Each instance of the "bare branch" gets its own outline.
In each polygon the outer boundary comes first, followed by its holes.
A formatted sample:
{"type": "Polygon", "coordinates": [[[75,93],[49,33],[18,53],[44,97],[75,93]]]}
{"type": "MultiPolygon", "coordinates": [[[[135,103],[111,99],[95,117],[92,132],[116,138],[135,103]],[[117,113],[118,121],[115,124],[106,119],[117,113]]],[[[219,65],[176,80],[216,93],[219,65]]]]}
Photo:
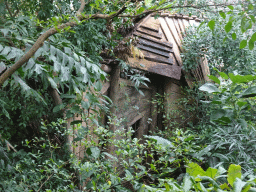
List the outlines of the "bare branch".
{"type": "Polygon", "coordinates": [[[6,0],[5,2],[5,4],[7,11],[8,9],[8,13],[9,13],[12,18],[13,16],[10,9],[8,4],[6,0]]]}

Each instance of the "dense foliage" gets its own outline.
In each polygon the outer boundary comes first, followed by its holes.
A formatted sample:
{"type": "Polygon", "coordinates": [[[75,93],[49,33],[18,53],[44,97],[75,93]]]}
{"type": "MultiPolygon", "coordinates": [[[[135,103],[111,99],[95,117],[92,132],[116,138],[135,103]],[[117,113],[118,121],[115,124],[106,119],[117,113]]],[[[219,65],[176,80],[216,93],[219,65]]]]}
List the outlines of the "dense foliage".
{"type": "Polygon", "coordinates": [[[0,0],[0,173],[0,191],[178,191],[255,191],[255,172],[256,168],[255,155],[256,137],[255,122],[255,56],[254,43],[256,39],[255,32],[255,3],[250,1],[233,6],[216,5],[223,2],[215,1],[216,7],[203,1],[169,1],[165,0],[121,1],[93,0],[89,1],[67,0],[41,0],[37,1],[11,0],[0,0]],[[193,90],[183,89],[189,97],[178,100],[180,108],[173,110],[171,106],[164,106],[164,101],[168,95],[159,95],[151,102],[159,104],[157,113],[163,113],[164,129],[146,136],[143,141],[133,137],[133,130],[121,131],[122,119],[116,119],[109,109],[112,107],[110,98],[101,94],[102,84],[107,78],[107,74],[102,70],[100,62],[105,58],[118,62],[137,86],[148,79],[142,75],[132,72],[118,54],[127,48],[134,41],[123,37],[133,29],[134,23],[148,14],[160,10],[177,11],[190,14],[196,14],[201,17],[208,16],[211,21],[206,21],[196,30],[191,28],[186,34],[184,41],[184,69],[189,70],[197,67],[197,58],[206,54],[213,75],[209,77],[213,82],[202,86],[196,85],[193,90]],[[181,123],[173,123],[174,114],[183,116],[181,123]],[[108,124],[104,126],[102,116],[103,112],[107,114],[108,124]],[[110,129],[111,124],[121,128],[114,134],[110,129]],[[83,158],[79,159],[76,155],[81,152],[79,146],[83,146],[83,158]],[[82,118],[67,122],[74,114],[82,118]],[[73,131],[66,129],[68,123],[76,127],[73,131]],[[109,144],[116,150],[111,154],[108,149],[109,144]],[[9,71],[19,64],[18,68],[11,73],[9,71]],[[70,143],[70,137],[75,138],[70,143]],[[170,109],[162,111],[164,107],[170,109]]]}

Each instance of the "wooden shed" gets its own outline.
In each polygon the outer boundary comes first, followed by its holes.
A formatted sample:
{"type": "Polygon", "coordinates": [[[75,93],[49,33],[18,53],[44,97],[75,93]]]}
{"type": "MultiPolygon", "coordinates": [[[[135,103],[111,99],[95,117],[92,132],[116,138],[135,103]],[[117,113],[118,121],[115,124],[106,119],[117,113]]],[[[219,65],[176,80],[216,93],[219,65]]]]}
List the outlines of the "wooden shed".
{"type": "MultiPolygon", "coordinates": [[[[187,96],[182,93],[182,87],[186,86],[191,87],[194,81],[199,81],[204,82],[209,80],[207,76],[209,72],[208,64],[206,58],[201,58],[198,67],[190,72],[186,72],[182,70],[182,65],[181,52],[183,52],[182,43],[182,38],[184,37],[186,28],[192,25],[199,26],[200,20],[195,17],[189,17],[181,15],[174,15],[167,13],[163,13],[159,15],[149,15],[139,22],[131,35],[139,40],[136,47],[143,55],[139,57],[135,57],[131,54],[127,60],[128,65],[140,71],[146,72],[150,82],[147,86],[140,86],[139,88],[145,95],[141,95],[136,89],[133,82],[128,78],[124,78],[121,74],[121,70],[117,63],[105,62],[102,68],[111,75],[108,82],[103,85],[102,93],[108,95],[113,102],[113,106],[110,113],[123,120],[121,126],[110,125],[110,129],[114,132],[121,128],[126,129],[131,126],[135,131],[133,137],[143,138],[143,136],[155,131],[156,127],[162,129],[163,114],[156,112],[158,105],[150,101],[155,99],[157,93],[160,95],[166,94],[165,105],[166,111],[171,108],[174,112],[178,108],[176,100],[187,96]]],[[[176,114],[172,114],[172,121],[180,122],[180,117],[176,114]]],[[[68,140],[72,143],[72,137],[68,140]]]]}
{"type": "MultiPolygon", "coordinates": [[[[144,86],[139,87],[144,94],[144,96],[137,91],[131,81],[120,77],[120,70],[113,70],[111,74],[110,91],[110,96],[117,108],[114,111],[117,117],[125,120],[124,128],[132,126],[135,131],[134,137],[141,138],[157,127],[161,129],[163,117],[159,114],[155,113],[157,106],[151,102],[155,97],[156,93],[163,95],[165,93],[167,96],[165,103],[166,108],[172,108],[173,112],[178,107],[175,101],[185,96],[182,92],[182,87],[188,86],[191,87],[194,81],[199,81],[204,82],[209,80],[208,78],[209,70],[207,61],[205,58],[201,58],[198,67],[189,73],[182,70],[182,65],[181,52],[183,51],[182,44],[182,38],[184,37],[186,28],[192,25],[199,26],[200,20],[195,17],[188,17],[180,15],[173,15],[168,13],[164,13],[159,16],[153,15],[148,16],[139,22],[132,34],[133,37],[137,38],[138,42],[136,46],[142,54],[140,57],[131,55],[128,59],[128,65],[139,70],[147,72],[147,76],[150,80],[148,87],[144,86]],[[119,84],[115,82],[119,80],[119,84]]],[[[180,122],[180,116],[173,114],[173,117],[172,121],[180,122]]]]}

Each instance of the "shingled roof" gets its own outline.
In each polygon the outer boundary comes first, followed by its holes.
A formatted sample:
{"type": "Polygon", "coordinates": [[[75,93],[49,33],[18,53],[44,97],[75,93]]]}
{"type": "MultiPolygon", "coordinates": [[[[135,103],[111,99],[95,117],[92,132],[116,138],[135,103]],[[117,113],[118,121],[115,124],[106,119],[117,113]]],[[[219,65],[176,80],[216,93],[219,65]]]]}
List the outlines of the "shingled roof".
{"type": "Polygon", "coordinates": [[[183,52],[182,44],[182,40],[185,34],[185,29],[191,25],[199,26],[201,20],[195,17],[190,17],[176,14],[162,13],[156,20],[153,14],[148,16],[141,21],[138,25],[133,33],[138,39],[138,43],[136,47],[140,49],[144,56],[144,58],[132,57],[128,57],[129,65],[132,67],[140,69],[146,71],[169,77],[175,79],[179,80],[181,77],[181,75],[186,75],[186,80],[189,86],[191,86],[193,81],[192,75],[196,81],[207,81],[209,72],[208,64],[206,58],[201,58],[198,67],[189,73],[182,70],[183,63],[181,57],[181,52],[183,52]]]}

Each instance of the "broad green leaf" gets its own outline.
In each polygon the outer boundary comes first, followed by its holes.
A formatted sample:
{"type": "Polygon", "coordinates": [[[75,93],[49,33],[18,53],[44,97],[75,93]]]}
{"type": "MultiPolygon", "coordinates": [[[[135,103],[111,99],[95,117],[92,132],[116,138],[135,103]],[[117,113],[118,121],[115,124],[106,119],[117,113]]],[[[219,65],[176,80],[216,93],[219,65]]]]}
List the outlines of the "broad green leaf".
{"type": "Polygon", "coordinates": [[[148,138],[156,141],[158,145],[159,144],[160,144],[166,147],[173,147],[173,143],[168,140],[158,136],[147,136],[147,135],[143,137],[148,138]]]}
{"type": "Polygon", "coordinates": [[[241,166],[239,165],[231,164],[229,167],[227,177],[227,179],[229,183],[232,187],[234,187],[234,183],[237,178],[240,179],[242,175],[241,170],[241,166]]]}
{"type": "Polygon", "coordinates": [[[209,28],[213,31],[215,26],[215,22],[216,21],[212,20],[208,23],[209,28]]]}
{"type": "Polygon", "coordinates": [[[186,171],[190,176],[197,177],[198,175],[201,176],[205,176],[206,173],[205,172],[198,164],[191,162],[193,163],[189,163],[187,169],[186,167],[186,171]]]}
{"type": "Polygon", "coordinates": [[[220,80],[215,76],[211,75],[209,75],[209,79],[213,80],[215,83],[220,84],[220,80]]]}
{"type": "Polygon", "coordinates": [[[223,191],[225,189],[230,190],[230,188],[227,183],[223,183],[225,184],[220,185],[220,187],[223,191]]]}
{"type": "Polygon", "coordinates": [[[225,25],[225,30],[227,34],[232,28],[232,22],[230,21],[225,25]]]}
{"type": "Polygon", "coordinates": [[[251,4],[249,4],[248,7],[249,10],[253,10],[254,8],[255,7],[251,4]]]}
{"type": "Polygon", "coordinates": [[[182,185],[184,192],[189,192],[192,186],[192,182],[190,177],[187,173],[183,179],[183,187],[182,185]]]}
{"type": "Polygon", "coordinates": [[[234,10],[234,7],[231,5],[227,6],[229,9],[234,10]]]}
{"type": "Polygon", "coordinates": [[[228,75],[223,72],[218,72],[219,74],[222,78],[227,80],[229,78],[228,75]]]}
{"type": "Polygon", "coordinates": [[[243,187],[248,183],[242,181],[240,178],[236,178],[234,183],[233,184],[234,188],[233,191],[236,192],[241,192],[243,187]]]}
{"type": "Polygon", "coordinates": [[[251,39],[254,43],[256,40],[256,32],[251,36],[251,39]]]}
{"type": "Polygon", "coordinates": [[[214,84],[210,83],[207,83],[203,85],[199,88],[199,90],[208,92],[209,93],[220,92],[220,91],[214,84]]]}
{"type": "Polygon", "coordinates": [[[232,113],[230,110],[226,109],[218,109],[214,111],[213,111],[211,115],[211,120],[213,121],[217,121],[223,124],[228,123],[232,122],[231,121],[229,117],[233,114],[232,113]]]}
{"type": "Polygon", "coordinates": [[[136,13],[138,14],[142,13],[145,9],[144,7],[140,7],[137,11],[136,13]]]}
{"type": "Polygon", "coordinates": [[[247,40],[242,40],[240,43],[239,49],[241,49],[245,48],[247,44],[247,40]]]}
{"type": "Polygon", "coordinates": [[[244,83],[252,81],[256,79],[256,76],[248,75],[243,76],[241,75],[234,75],[233,73],[229,73],[229,76],[232,82],[235,83],[244,83]]]}
{"type": "Polygon", "coordinates": [[[249,50],[253,50],[254,46],[254,42],[250,39],[249,42],[249,50]]]}
{"type": "Polygon", "coordinates": [[[58,105],[53,108],[53,112],[55,113],[61,110],[62,109],[64,109],[65,105],[66,104],[62,104],[58,105]]]}
{"type": "Polygon", "coordinates": [[[213,179],[214,179],[218,171],[218,169],[213,168],[209,167],[206,171],[206,176],[211,177],[213,179]]]}
{"type": "Polygon", "coordinates": [[[226,18],[226,14],[222,11],[220,11],[219,14],[221,17],[225,19],[226,18]]]}
{"type": "Polygon", "coordinates": [[[88,110],[90,106],[90,104],[87,100],[87,102],[82,100],[81,102],[81,106],[85,109],[88,110]]]}
{"type": "Polygon", "coordinates": [[[236,33],[232,33],[232,39],[235,40],[236,40],[237,36],[236,37],[236,33]]]}
{"type": "Polygon", "coordinates": [[[254,86],[252,87],[251,87],[245,90],[242,94],[242,98],[255,97],[256,95],[256,87],[254,86]]]}
{"type": "Polygon", "coordinates": [[[237,104],[240,108],[241,107],[245,105],[246,104],[248,103],[246,102],[238,101],[237,104]]]}

